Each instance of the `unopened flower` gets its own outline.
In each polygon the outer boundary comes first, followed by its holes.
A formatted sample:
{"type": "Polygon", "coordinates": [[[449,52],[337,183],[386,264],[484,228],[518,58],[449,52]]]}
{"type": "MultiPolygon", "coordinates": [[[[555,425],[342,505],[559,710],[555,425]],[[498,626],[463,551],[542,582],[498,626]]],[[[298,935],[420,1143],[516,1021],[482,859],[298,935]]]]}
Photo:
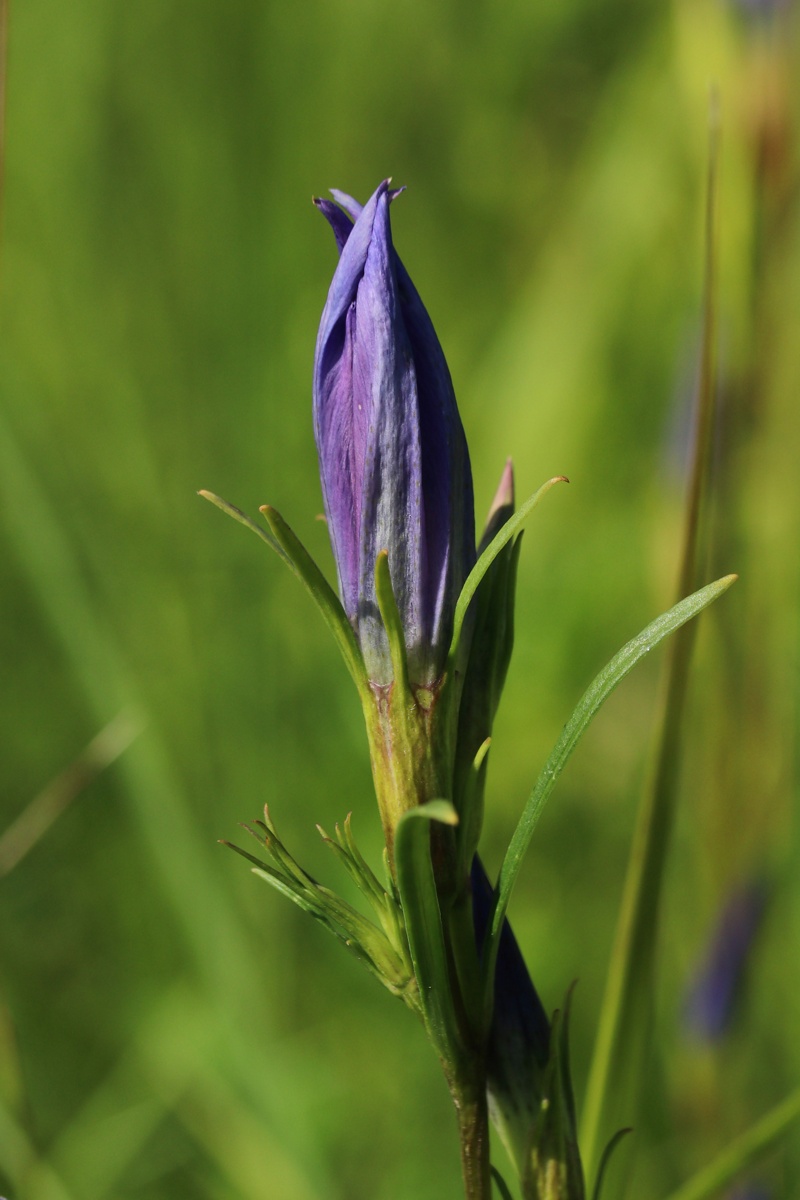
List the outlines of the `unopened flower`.
{"type": "Polygon", "coordinates": [[[333,228],[340,254],[318,332],[314,372],[314,422],[325,508],[343,605],[359,641],[370,681],[383,686],[393,680],[387,637],[376,601],[375,568],[377,556],[387,550],[392,584],[405,635],[411,683],[427,687],[441,675],[449,644],[455,603],[475,556],[472,482],[467,447],[445,358],[428,315],[392,244],[389,204],[400,193],[384,181],[363,208],[349,196],[333,191],[336,202],[315,201],[333,228]]]}
{"type": "MultiPolygon", "coordinates": [[[[532,981],[510,925],[505,920],[501,936],[495,976],[493,1018],[488,1043],[487,1062],[489,1097],[495,1122],[503,1132],[513,1158],[517,1157],[520,1145],[525,1146],[534,1117],[542,1101],[542,1080],[550,1054],[550,1023],[532,981]]],[[[482,952],[493,897],[492,888],[478,855],[473,860],[471,876],[474,921],[478,949],[482,952]]],[[[521,1158],[515,1163],[522,1172],[521,1158]]]]}

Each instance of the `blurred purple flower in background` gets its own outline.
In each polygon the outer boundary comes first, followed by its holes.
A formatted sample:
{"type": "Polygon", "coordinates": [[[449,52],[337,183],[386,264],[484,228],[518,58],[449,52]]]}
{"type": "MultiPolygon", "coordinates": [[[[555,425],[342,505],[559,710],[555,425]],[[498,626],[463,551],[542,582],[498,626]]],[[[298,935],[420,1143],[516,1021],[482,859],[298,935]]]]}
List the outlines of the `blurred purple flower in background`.
{"type": "Polygon", "coordinates": [[[723,908],[701,963],[690,985],[685,1001],[685,1025],[697,1039],[714,1041],[723,1034],[732,1016],[747,967],[748,958],[763,917],[769,891],[764,881],[754,881],[739,887],[732,892],[723,908]]]}
{"type": "Polygon", "coordinates": [[[790,0],[731,0],[732,7],[749,18],[759,21],[767,21],[785,12],[790,6],[790,0]]]}
{"type": "Polygon", "coordinates": [[[440,676],[448,649],[456,600],[475,559],[473,492],[468,451],[445,358],[428,315],[392,244],[389,206],[399,193],[384,181],[363,208],[349,196],[333,190],[336,203],[320,199],[314,201],[332,227],[340,254],[318,332],[314,371],[314,423],[325,507],[343,606],[359,640],[371,682],[383,685],[393,680],[388,644],[376,601],[374,577],[376,557],[385,550],[407,644],[410,678],[413,685],[430,685],[440,676]]]}
{"type": "Polygon", "coordinates": [[[772,1200],[772,1191],[765,1184],[753,1181],[737,1186],[733,1191],[729,1193],[727,1200],[772,1200]]]}

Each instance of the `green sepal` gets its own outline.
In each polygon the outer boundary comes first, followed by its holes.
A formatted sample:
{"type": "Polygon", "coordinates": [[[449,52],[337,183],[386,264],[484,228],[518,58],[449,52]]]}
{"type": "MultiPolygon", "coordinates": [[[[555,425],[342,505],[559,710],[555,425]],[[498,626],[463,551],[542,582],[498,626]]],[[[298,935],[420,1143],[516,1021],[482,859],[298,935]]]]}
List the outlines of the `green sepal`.
{"type": "MultiPolygon", "coordinates": [[[[461,820],[458,836],[458,875],[466,880],[479,841],[483,818],[486,766],[480,750],[491,734],[513,648],[515,589],[522,533],[502,547],[480,582],[472,604],[473,616],[459,707],[454,776],[453,798],[461,820]]],[[[479,560],[514,514],[514,477],[512,460],[508,458],[491,505],[478,548],[479,560]]]]}
{"type": "Polygon", "coordinates": [[[513,542],[507,543],[482,580],[475,598],[475,615],[459,710],[455,766],[455,803],[463,824],[459,832],[459,851],[463,872],[467,873],[479,840],[483,819],[486,769],[483,765],[476,779],[475,764],[481,748],[490,737],[506,677],[513,647],[516,581],[522,534],[513,542]]]}
{"type": "Polygon", "coordinates": [[[585,1192],[583,1174],[577,1142],[575,1112],[570,1074],[568,1034],[570,994],[563,1013],[556,1011],[552,1018],[550,1058],[543,1076],[543,1096],[532,1128],[525,1174],[521,1182],[525,1200],[584,1200],[585,1192]]]}
{"type": "Polygon", "coordinates": [[[493,1181],[497,1189],[500,1194],[501,1200],[513,1200],[511,1192],[508,1186],[499,1171],[492,1164],[490,1170],[493,1181]]]}
{"type": "Polygon", "coordinates": [[[418,1010],[412,964],[404,938],[393,939],[331,890],[319,884],[300,867],[278,837],[265,808],[265,822],[256,822],[260,833],[248,826],[243,826],[260,844],[273,862],[268,862],[227,841],[223,843],[253,864],[255,873],[321,923],[395,995],[402,997],[413,1009],[418,1010]]]}
{"type": "Polygon", "coordinates": [[[602,1191],[608,1165],[616,1149],[625,1136],[632,1132],[632,1127],[626,1127],[618,1130],[611,1138],[605,1147],[601,1156],[592,1195],[592,1200],[602,1200],[602,1191]]]}
{"type": "Polygon", "coordinates": [[[477,851],[483,820],[483,798],[488,756],[491,745],[491,737],[487,736],[479,747],[461,787],[461,814],[457,840],[458,852],[458,877],[467,879],[474,855],[477,851]]]}
{"type": "Polygon", "coordinates": [[[259,509],[267,522],[274,538],[295,575],[303,584],[314,601],[332,633],[346,664],[363,700],[368,696],[368,683],[362,654],[355,635],[340,600],[314,560],[278,511],[268,504],[259,509]]]}
{"type": "Polygon", "coordinates": [[[405,813],[398,822],[395,832],[394,859],[398,886],[425,1027],[442,1062],[448,1078],[452,1078],[463,1054],[454,1002],[442,921],[431,856],[430,822],[435,821],[454,826],[458,820],[454,807],[446,800],[432,800],[405,813]]]}
{"type": "Polygon", "coordinates": [[[348,814],[342,826],[337,823],[334,828],[335,840],[329,837],[321,825],[317,825],[318,832],[328,846],[341,861],[359,889],[372,905],[381,904],[386,898],[386,891],[359,851],[352,836],[351,821],[352,814],[348,814]]]}
{"type": "Polygon", "coordinates": [[[531,496],[516,511],[503,525],[480,556],[464,584],[455,607],[453,633],[448,655],[448,674],[452,674],[458,660],[461,635],[468,609],[484,577],[494,561],[506,545],[514,536],[526,518],[550,489],[559,482],[569,482],[566,476],[557,476],[547,481],[531,496]]]}
{"type": "Polygon", "coordinates": [[[572,713],[535,784],[507,850],[499,875],[486,955],[485,1002],[487,1012],[491,1011],[494,971],[501,932],[512,890],[540,816],[557,780],[583,733],[606,699],[638,662],[670,634],[697,615],[726,591],[737,579],[737,575],[728,575],[700,589],[658,617],[623,647],[595,678],[572,713]]]}
{"type": "Polygon", "coordinates": [[[410,698],[407,653],[404,631],[391,580],[388,552],[384,550],[377,555],[374,574],[375,582],[376,598],[388,639],[395,689],[410,698]]]}
{"type": "Polygon", "coordinates": [[[341,827],[337,822],[335,829],[335,840],[329,837],[319,824],[317,829],[325,842],[342,864],[373,910],[389,942],[407,965],[411,974],[410,956],[402,911],[394,890],[383,886],[362,856],[353,838],[350,813],[341,827]]]}

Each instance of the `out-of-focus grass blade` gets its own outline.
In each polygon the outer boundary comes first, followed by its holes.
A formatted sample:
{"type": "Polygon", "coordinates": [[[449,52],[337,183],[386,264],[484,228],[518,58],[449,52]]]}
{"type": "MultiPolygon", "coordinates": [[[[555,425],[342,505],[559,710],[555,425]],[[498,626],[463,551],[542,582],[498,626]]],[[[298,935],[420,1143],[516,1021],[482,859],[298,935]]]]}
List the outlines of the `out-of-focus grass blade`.
{"type": "MultiPolygon", "coordinates": [[[[695,633],[693,624],[678,633],[669,650],[664,718],[658,745],[653,785],[645,793],[637,820],[585,1099],[580,1145],[589,1183],[595,1175],[602,1147],[617,1128],[630,1122],[649,1047],[658,920],[663,876],[673,819],[681,752],[681,727],[695,633]]],[[[712,97],[706,215],[703,326],[699,383],[677,594],[696,588],[702,569],[701,539],[704,532],[704,499],[708,481],[715,395],[715,357],[716,335],[715,286],[716,201],[718,158],[718,118],[716,97],[712,97]]]]}
{"type": "MultiPolygon", "coordinates": [[[[63,646],[78,686],[82,688],[100,726],[108,720],[108,712],[131,711],[148,715],[139,697],[135,677],[91,596],[57,511],[29,465],[9,426],[0,418],[0,497],[6,530],[48,623],[63,646]]],[[[252,984],[247,950],[240,927],[194,825],[189,808],[173,774],[167,751],[152,724],[121,761],[134,814],[158,869],[161,884],[169,898],[202,972],[218,995],[237,991],[232,976],[243,971],[239,986],[246,990],[244,974],[252,984]]]]}
{"type": "Polygon", "coordinates": [[[168,1114],[161,1101],[150,1097],[133,1102],[127,1097],[110,1095],[102,1084],[97,1099],[108,1107],[95,1113],[95,1120],[87,1121],[82,1113],[66,1125],[51,1153],[52,1162],[61,1175],[69,1182],[72,1192],[82,1200],[109,1200],[124,1183],[134,1164],[138,1165],[151,1139],[168,1114]]]}
{"type": "MultiPolygon", "coordinates": [[[[201,992],[179,985],[162,993],[142,1018],[128,1048],[53,1144],[49,1155],[50,1165],[68,1190],[40,1200],[110,1200],[118,1195],[127,1178],[142,1166],[150,1136],[163,1120],[175,1115],[198,1145],[198,1153],[214,1162],[228,1185],[234,1185],[237,1198],[258,1195],[257,1181],[264,1177],[265,1163],[269,1163],[270,1195],[283,1200],[318,1200],[331,1191],[317,1161],[316,1147],[303,1157],[292,1154],[291,1126],[298,1118],[296,1103],[283,1091],[282,1129],[270,1129],[242,1096],[238,1072],[214,1038],[214,1019],[201,992]]],[[[285,1051],[274,1048],[261,1073],[253,1078],[270,1090],[280,1072],[275,1058],[285,1051]]],[[[317,1079],[322,1070],[316,1063],[317,1079]]]]}
{"type": "Polygon", "coordinates": [[[143,723],[130,712],[122,712],[100,731],[76,760],[53,780],[33,799],[0,837],[0,878],[9,873],[27,854],[71,803],[90,782],[124,752],[143,728],[143,723]]]}
{"type": "MultiPolygon", "coordinates": [[[[194,823],[185,796],[175,776],[169,752],[152,723],[121,760],[130,807],[155,868],[154,877],[168,899],[208,997],[213,999],[214,1032],[225,1046],[238,1086],[248,1080],[255,1110],[267,1128],[282,1120],[286,1110],[286,1087],[292,1068],[287,1061],[278,1062],[273,1048],[263,1049],[247,1027],[248,998],[258,994],[262,978],[247,938],[220,881],[219,873],[194,823]]],[[[123,710],[146,713],[130,668],[91,596],[58,513],[30,465],[12,430],[0,415],[0,509],[9,540],[30,581],[32,591],[66,656],[99,726],[111,712],[123,710]]],[[[284,1126],[285,1152],[302,1162],[312,1151],[300,1127],[284,1126]]]]}
{"type": "Polygon", "coordinates": [[[557,780],[583,733],[605,700],[639,661],[665,638],[684,625],[726,591],[736,579],[736,575],[729,575],[699,590],[657,618],[639,634],[625,645],[592,682],[573,712],[537,780],[510,843],[501,868],[497,888],[497,897],[492,919],[490,952],[487,961],[487,1000],[492,995],[494,967],[502,927],[511,893],[527,849],[544,806],[557,780]]]}
{"type": "MultiPolygon", "coordinates": [[[[3,227],[5,168],[5,131],[7,60],[8,8],[8,0],[0,0],[0,233],[3,227]]],[[[2,247],[2,240],[0,236],[0,251],[2,247]]]]}
{"type": "MultiPolygon", "coordinates": [[[[223,1194],[243,1200],[267,1194],[275,1200],[320,1200],[335,1194],[334,1182],[324,1161],[324,1151],[317,1140],[304,1138],[300,1126],[308,1122],[308,1094],[330,1098],[333,1092],[327,1063],[315,1061],[312,1074],[292,1055],[293,1070],[300,1073],[303,1086],[296,1091],[283,1085],[285,1047],[275,1044],[264,1058],[262,1068],[251,1076],[243,1093],[241,1068],[214,1041],[209,1011],[203,995],[179,985],[166,995],[139,1029],[133,1049],[136,1065],[149,1084],[148,1092],[160,1098],[165,1108],[175,1112],[204,1155],[216,1163],[229,1189],[223,1194]],[[260,1121],[246,1097],[255,1085],[267,1092],[277,1093],[281,1102],[274,1125],[260,1121]],[[295,1153],[298,1140],[307,1147],[303,1155],[295,1153]]],[[[245,1055],[253,1044],[251,1037],[245,1046],[245,1055]]]]}
{"type": "Polygon", "coordinates": [[[25,1131],[4,1104],[0,1101],[0,1168],[10,1181],[21,1198],[24,1194],[25,1200],[79,1200],[68,1189],[50,1165],[41,1159],[25,1131]]]}
{"type": "Polygon", "coordinates": [[[666,1200],[708,1200],[733,1183],[741,1173],[751,1166],[785,1134],[790,1125],[800,1117],[800,1089],[798,1089],[761,1119],[748,1131],[731,1144],[711,1163],[669,1196],[666,1200]]]}

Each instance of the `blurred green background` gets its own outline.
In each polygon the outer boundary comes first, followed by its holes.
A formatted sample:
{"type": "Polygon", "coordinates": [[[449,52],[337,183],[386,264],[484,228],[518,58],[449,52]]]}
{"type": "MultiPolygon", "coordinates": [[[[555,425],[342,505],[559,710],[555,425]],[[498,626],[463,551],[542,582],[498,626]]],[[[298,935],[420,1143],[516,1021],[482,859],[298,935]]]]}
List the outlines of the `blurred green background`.
{"type": "MultiPolygon", "coordinates": [[[[313,345],[336,249],[309,199],[333,185],[364,199],[386,174],[409,188],[392,209],[396,243],[432,315],[448,358],[472,451],[479,521],[509,452],[523,496],[556,472],[571,476],[528,524],[519,585],[517,646],[492,751],[484,857],[494,870],[536,773],[584,685],[622,643],[671,602],[679,550],[685,447],[698,352],[709,87],[719,87],[723,129],[720,222],[720,418],[711,576],[736,569],[743,579],[703,622],[664,921],[657,1060],[639,1122],[638,1197],[659,1197],[786,1093],[800,1069],[800,855],[792,810],[796,786],[800,247],[796,200],[797,31],[788,8],[769,18],[724,0],[593,0],[277,3],[273,0],[26,0],[11,7],[3,248],[0,497],[2,805],[0,903],[0,1191],[11,1200],[452,1200],[460,1194],[455,1125],[437,1065],[413,1019],[312,924],[215,843],[268,804],[283,839],[315,876],[348,890],[315,832],[350,812],[361,847],[376,862],[381,839],[356,697],[323,624],[290,575],[262,545],[194,495],[209,487],[251,513],[269,500],[330,570],[309,410],[313,345]],[[713,1045],[688,1038],[681,999],[728,893],[743,880],[766,877],[771,893],[730,1029],[713,1045]],[[92,779],[75,760],[112,721],[99,754],[117,759],[92,779]],[[56,804],[66,810],[40,837],[30,822],[56,804]]],[[[636,804],[648,775],[663,659],[653,656],[612,697],[572,761],[542,822],[511,913],[548,1009],[576,977],[573,1050],[579,1096],[585,1080],[636,804]]],[[[800,1190],[798,1131],[758,1174],[778,1198],[800,1190]]]]}

